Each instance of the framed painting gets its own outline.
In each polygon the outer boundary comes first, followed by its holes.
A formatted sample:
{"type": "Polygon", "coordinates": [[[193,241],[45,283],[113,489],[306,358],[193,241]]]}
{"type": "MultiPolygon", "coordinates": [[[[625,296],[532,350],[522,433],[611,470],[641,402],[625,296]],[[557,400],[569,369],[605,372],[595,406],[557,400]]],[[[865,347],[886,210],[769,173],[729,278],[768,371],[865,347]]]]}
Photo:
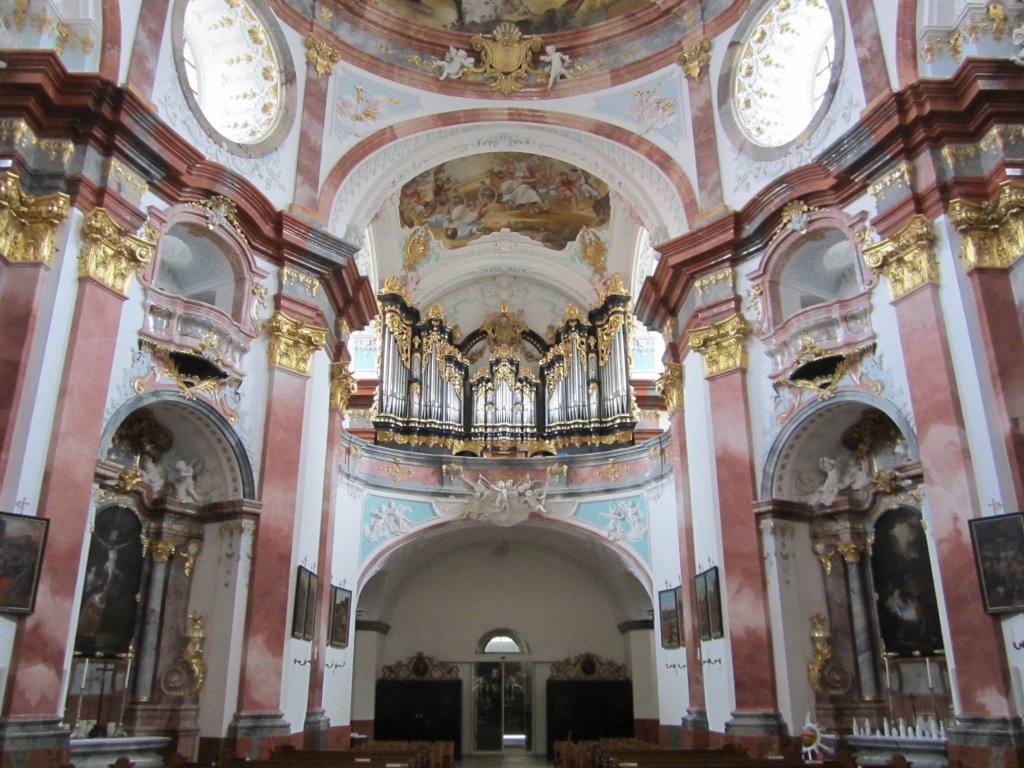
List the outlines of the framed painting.
{"type": "Polygon", "coordinates": [[[29,614],[33,612],[39,577],[49,522],[48,518],[0,513],[0,612],[7,613],[29,614]]]}
{"type": "Polygon", "coordinates": [[[1024,512],[1014,513],[968,520],[980,583],[984,609],[987,613],[995,614],[1024,611],[1024,512]]]}
{"type": "Polygon", "coordinates": [[[330,629],[327,640],[329,646],[339,648],[347,648],[349,641],[349,635],[352,591],[331,585],[330,629]]]}
{"type": "Polygon", "coordinates": [[[699,635],[702,641],[706,641],[711,639],[710,618],[708,598],[707,575],[706,571],[696,575],[695,580],[697,611],[697,619],[699,635]]]}
{"type": "Polygon", "coordinates": [[[672,649],[681,647],[680,619],[678,606],[679,602],[677,595],[679,588],[659,590],[659,611],[661,634],[661,644],[663,648],[672,649]]]}
{"type": "Polygon", "coordinates": [[[719,574],[718,566],[714,566],[704,572],[706,583],[710,640],[724,637],[724,628],[721,604],[719,574]]]}
{"type": "Polygon", "coordinates": [[[297,639],[312,640],[315,626],[315,605],[317,586],[317,575],[303,566],[299,566],[297,576],[293,614],[292,637],[297,639]]]}

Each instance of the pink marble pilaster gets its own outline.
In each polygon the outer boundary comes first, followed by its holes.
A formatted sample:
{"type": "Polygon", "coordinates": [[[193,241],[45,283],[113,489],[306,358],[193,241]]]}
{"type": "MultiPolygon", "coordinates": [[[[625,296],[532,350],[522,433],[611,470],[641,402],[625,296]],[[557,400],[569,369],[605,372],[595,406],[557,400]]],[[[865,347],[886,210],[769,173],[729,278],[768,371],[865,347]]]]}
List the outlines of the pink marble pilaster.
{"type": "Polygon", "coordinates": [[[127,84],[146,99],[152,99],[156,71],[165,29],[168,19],[169,0],[146,0],[141,7],[128,69],[127,84]]]}
{"type": "Polygon", "coordinates": [[[24,389],[27,364],[38,317],[40,296],[48,269],[39,263],[8,264],[0,259],[0,328],[4,329],[4,342],[0,347],[0,479],[5,477],[12,449],[13,435],[24,389]]]}
{"type": "Polygon", "coordinates": [[[77,565],[81,559],[103,424],[104,411],[124,297],[90,278],[80,278],[78,292],[39,504],[40,515],[51,519],[34,612],[19,621],[3,709],[3,717],[36,717],[62,714],[61,682],[66,650],[75,629],[70,625],[76,597],[77,565]]]}
{"type": "Polygon", "coordinates": [[[723,199],[720,167],[710,77],[705,71],[698,79],[687,78],[693,144],[698,150],[696,154],[696,165],[698,185],[698,195],[701,212],[705,212],[722,204],[723,199]]]}
{"type": "Polygon", "coordinates": [[[773,658],[766,608],[767,604],[760,545],[754,510],[756,494],[750,431],[749,401],[746,390],[745,369],[739,368],[709,378],[720,522],[723,539],[723,611],[728,615],[727,628],[732,657],[737,712],[776,712],[773,658]]]}
{"type": "Polygon", "coordinates": [[[962,409],[940,306],[937,285],[929,282],[895,301],[905,365],[930,510],[929,526],[936,543],[937,563],[943,589],[961,709],[957,716],[1012,717],[1002,636],[998,622],[983,612],[967,520],[978,515],[979,509],[962,409]]]}
{"type": "Polygon", "coordinates": [[[871,104],[875,99],[889,90],[889,77],[873,0],[847,0],[847,6],[866,104],[871,104]]]}
{"type": "Polygon", "coordinates": [[[991,373],[1002,435],[1016,498],[1015,510],[1024,508],[1024,332],[1018,322],[1007,321],[1018,314],[1008,271],[1004,270],[973,269],[969,275],[977,305],[985,353],[991,373]]]}
{"type": "Polygon", "coordinates": [[[285,652],[292,612],[288,601],[292,559],[292,544],[296,513],[299,469],[308,377],[274,365],[270,370],[261,479],[262,510],[259,519],[251,575],[245,633],[246,652],[242,662],[239,713],[280,712],[285,652]]]}
{"type": "Polygon", "coordinates": [[[319,77],[313,64],[307,63],[300,136],[294,202],[312,215],[317,215],[323,143],[323,134],[330,80],[329,76],[319,77]]]}
{"type": "MultiPolygon", "coordinates": [[[[699,653],[700,641],[699,628],[695,620],[689,620],[697,616],[695,575],[696,569],[689,476],[688,451],[686,440],[684,409],[678,408],[671,413],[670,426],[672,441],[670,447],[676,496],[678,542],[683,593],[683,603],[685,616],[690,618],[684,622],[688,691],[688,708],[690,712],[706,712],[706,704],[702,665],[699,653]]],[[[701,734],[685,728],[682,736],[684,748],[707,748],[707,730],[701,734]]]]}

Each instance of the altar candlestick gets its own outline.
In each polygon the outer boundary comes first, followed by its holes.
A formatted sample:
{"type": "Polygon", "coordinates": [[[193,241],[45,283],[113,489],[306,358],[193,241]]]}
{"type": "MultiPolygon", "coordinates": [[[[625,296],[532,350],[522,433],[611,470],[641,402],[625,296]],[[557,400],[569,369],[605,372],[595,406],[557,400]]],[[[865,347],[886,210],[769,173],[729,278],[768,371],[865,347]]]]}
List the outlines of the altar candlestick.
{"type": "Polygon", "coordinates": [[[883,660],[885,669],[885,673],[886,685],[887,690],[891,690],[891,685],[890,672],[889,661],[887,656],[883,655],[883,660]]]}
{"type": "Polygon", "coordinates": [[[929,657],[925,656],[926,671],[927,681],[927,685],[930,690],[933,689],[933,683],[931,670],[929,657]]]}
{"type": "Polygon", "coordinates": [[[89,663],[89,659],[90,658],[86,657],[82,669],[82,677],[80,686],[80,690],[84,690],[86,686],[86,680],[88,671],[89,663]]]}

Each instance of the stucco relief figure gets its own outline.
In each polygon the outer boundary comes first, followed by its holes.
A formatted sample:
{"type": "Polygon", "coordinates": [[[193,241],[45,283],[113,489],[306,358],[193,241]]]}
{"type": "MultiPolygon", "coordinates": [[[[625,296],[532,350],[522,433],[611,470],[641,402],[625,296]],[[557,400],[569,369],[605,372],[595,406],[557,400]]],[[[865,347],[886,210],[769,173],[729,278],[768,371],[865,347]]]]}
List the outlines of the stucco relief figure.
{"type": "Polygon", "coordinates": [[[540,60],[549,63],[549,77],[547,87],[549,89],[553,87],[556,82],[563,78],[568,78],[569,74],[567,66],[571,58],[566,54],[557,51],[556,46],[550,44],[545,47],[545,53],[540,56],[540,60]]]}
{"type": "MultiPolygon", "coordinates": [[[[1012,40],[1015,46],[1024,46],[1024,24],[1022,26],[1015,28],[1012,33],[1012,40]]],[[[1024,48],[1021,48],[1019,51],[1010,57],[1011,61],[1019,66],[1024,66],[1024,48]]]]}
{"type": "Polygon", "coordinates": [[[175,499],[184,503],[200,503],[202,499],[196,485],[196,467],[190,464],[183,459],[178,459],[173,468],[175,473],[174,486],[175,499]]]}
{"type": "Polygon", "coordinates": [[[435,60],[435,64],[441,67],[441,71],[438,80],[453,79],[460,79],[462,74],[463,70],[473,66],[475,62],[474,58],[469,56],[465,50],[457,49],[453,46],[449,46],[448,52],[446,54],[444,60],[435,60]]]}
{"type": "Polygon", "coordinates": [[[402,505],[393,500],[377,507],[371,514],[371,520],[364,527],[364,535],[367,540],[372,542],[405,534],[411,530],[412,524],[408,517],[409,507],[402,505]]]}
{"type": "Polygon", "coordinates": [[[568,507],[575,507],[572,503],[557,503],[553,505],[546,502],[546,491],[538,482],[529,477],[524,477],[519,480],[505,479],[492,482],[482,475],[478,475],[477,480],[463,478],[473,491],[469,498],[452,497],[445,501],[434,502],[441,515],[449,518],[482,521],[505,527],[514,525],[527,519],[532,512],[542,515],[561,514],[568,507]]]}
{"type": "Polygon", "coordinates": [[[825,479],[808,500],[811,504],[828,506],[836,500],[840,487],[840,470],[838,462],[830,457],[824,456],[819,459],[819,467],[825,474],[825,479]]]}
{"type": "Polygon", "coordinates": [[[163,468],[148,454],[144,454],[141,458],[140,463],[140,469],[142,472],[145,480],[150,486],[154,495],[160,494],[164,487],[166,481],[163,468]]]}
{"type": "Polygon", "coordinates": [[[626,499],[626,501],[610,503],[608,511],[600,514],[600,516],[609,520],[604,532],[611,541],[619,541],[623,540],[633,543],[639,542],[647,535],[648,527],[645,514],[636,501],[626,499]]]}
{"type": "Polygon", "coordinates": [[[871,468],[869,456],[854,456],[847,463],[842,476],[840,486],[842,488],[850,488],[856,491],[861,490],[871,483],[871,468]]]}

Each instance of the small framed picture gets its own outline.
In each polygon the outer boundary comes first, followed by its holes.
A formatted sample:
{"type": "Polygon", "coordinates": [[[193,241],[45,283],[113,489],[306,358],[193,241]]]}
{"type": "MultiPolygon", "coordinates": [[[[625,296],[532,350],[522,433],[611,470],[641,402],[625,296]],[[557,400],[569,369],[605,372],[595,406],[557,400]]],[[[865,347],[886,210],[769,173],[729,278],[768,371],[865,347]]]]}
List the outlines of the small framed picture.
{"type": "Polygon", "coordinates": [[[680,588],[676,588],[659,591],[659,612],[661,632],[661,643],[663,648],[672,649],[681,647],[681,640],[679,606],[679,600],[677,594],[680,588]]]}
{"type": "Polygon", "coordinates": [[[969,524],[985,612],[992,614],[1024,611],[1024,511],[1002,515],[970,519],[969,524]]]}
{"type": "Polygon", "coordinates": [[[293,614],[292,637],[297,639],[312,640],[315,626],[316,608],[317,575],[303,566],[299,566],[297,576],[293,614]]]}
{"type": "Polygon", "coordinates": [[[349,635],[352,591],[331,585],[332,587],[329,632],[327,641],[330,646],[338,648],[347,648],[349,641],[349,635]]]}
{"type": "Polygon", "coordinates": [[[707,573],[703,572],[695,576],[696,582],[695,586],[696,590],[697,618],[699,636],[702,641],[706,641],[711,639],[710,623],[710,618],[707,589],[707,573]]]}
{"type": "Polygon", "coordinates": [[[699,633],[701,640],[708,640],[722,638],[724,634],[720,594],[718,566],[714,566],[696,575],[697,608],[699,633]]]}
{"type": "Polygon", "coordinates": [[[29,614],[33,612],[49,522],[47,518],[12,514],[0,512],[0,612],[8,613],[29,614]]]}

